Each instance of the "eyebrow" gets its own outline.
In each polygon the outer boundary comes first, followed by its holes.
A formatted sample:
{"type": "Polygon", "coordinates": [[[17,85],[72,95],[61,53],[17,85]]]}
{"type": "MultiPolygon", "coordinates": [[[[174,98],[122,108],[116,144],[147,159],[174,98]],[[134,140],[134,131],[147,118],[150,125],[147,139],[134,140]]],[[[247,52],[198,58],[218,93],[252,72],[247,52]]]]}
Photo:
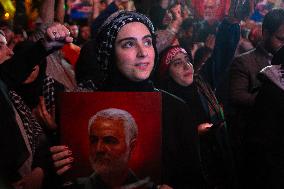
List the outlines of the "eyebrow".
{"type": "MultiPolygon", "coordinates": [[[[137,41],[137,38],[133,37],[128,37],[121,39],[116,42],[119,43],[120,43],[124,41],[131,40],[137,41]]],[[[151,38],[152,40],[152,36],[150,34],[145,36],[141,39],[143,40],[147,38],[151,38]]]]}
{"type": "Polygon", "coordinates": [[[181,58],[177,58],[175,60],[174,58],[171,62],[183,61],[182,60],[181,58]]]}

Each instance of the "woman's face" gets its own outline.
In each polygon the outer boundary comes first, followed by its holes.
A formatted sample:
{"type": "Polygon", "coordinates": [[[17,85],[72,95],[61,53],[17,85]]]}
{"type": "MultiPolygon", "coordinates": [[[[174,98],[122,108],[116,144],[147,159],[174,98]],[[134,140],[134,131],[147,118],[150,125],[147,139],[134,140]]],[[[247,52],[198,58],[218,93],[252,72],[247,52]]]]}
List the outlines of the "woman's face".
{"type": "Polygon", "coordinates": [[[191,85],[193,81],[193,77],[194,71],[192,64],[190,62],[188,55],[185,54],[181,52],[177,54],[170,63],[169,72],[169,74],[173,80],[177,83],[182,86],[187,86],[191,85]]]}
{"type": "Polygon", "coordinates": [[[131,22],[122,27],[117,36],[115,42],[115,46],[116,64],[119,71],[131,81],[142,81],[150,77],[150,75],[154,66],[155,53],[154,48],[152,42],[152,37],[147,27],[143,24],[139,22],[131,22]]]}

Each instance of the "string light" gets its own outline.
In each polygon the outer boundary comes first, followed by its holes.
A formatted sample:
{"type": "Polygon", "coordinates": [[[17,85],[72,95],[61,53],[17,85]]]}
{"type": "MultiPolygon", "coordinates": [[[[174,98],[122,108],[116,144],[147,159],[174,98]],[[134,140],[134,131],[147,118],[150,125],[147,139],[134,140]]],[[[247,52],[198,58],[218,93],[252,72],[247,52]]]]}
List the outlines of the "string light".
{"type": "Polygon", "coordinates": [[[10,15],[7,11],[4,15],[4,17],[7,21],[10,17],[10,15]]]}

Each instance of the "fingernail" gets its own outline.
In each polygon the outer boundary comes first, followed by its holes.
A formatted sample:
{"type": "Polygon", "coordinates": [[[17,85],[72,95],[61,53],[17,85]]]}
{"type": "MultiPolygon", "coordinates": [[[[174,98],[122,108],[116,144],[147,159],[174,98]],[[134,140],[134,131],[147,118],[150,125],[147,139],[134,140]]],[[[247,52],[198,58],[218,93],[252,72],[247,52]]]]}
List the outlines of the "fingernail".
{"type": "Polygon", "coordinates": [[[72,155],[72,151],[70,150],[68,150],[68,155],[72,155]]]}
{"type": "Polygon", "coordinates": [[[70,163],[74,161],[74,158],[72,157],[70,157],[69,160],[70,163]]]}

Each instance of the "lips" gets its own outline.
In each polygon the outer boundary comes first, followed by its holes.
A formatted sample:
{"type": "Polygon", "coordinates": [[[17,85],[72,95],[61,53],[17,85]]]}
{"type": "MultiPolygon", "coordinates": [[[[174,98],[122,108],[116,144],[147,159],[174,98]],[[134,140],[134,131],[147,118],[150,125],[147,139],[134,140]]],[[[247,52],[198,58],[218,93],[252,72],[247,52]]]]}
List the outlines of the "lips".
{"type": "Polygon", "coordinates": [[[143,71],[147,70],[148,67],[150,63],[146,62],[142,63],[136,63],[134,66],[140,70],[143,71]]]}
{"type": "Polygon", "coordinates": [[[95,158],[95,163],[99,163],[104,164],[102,163],[106,164],[109,164],[111,162],[110,158],[100,157],[102,158],[95,158]]]}
{"type": "Polygon", "coordinates": [[[191,72],[187,72],[189,73],[184,74],[184,77],[188,77],[193,75],[193,73],[191,72]]]}

